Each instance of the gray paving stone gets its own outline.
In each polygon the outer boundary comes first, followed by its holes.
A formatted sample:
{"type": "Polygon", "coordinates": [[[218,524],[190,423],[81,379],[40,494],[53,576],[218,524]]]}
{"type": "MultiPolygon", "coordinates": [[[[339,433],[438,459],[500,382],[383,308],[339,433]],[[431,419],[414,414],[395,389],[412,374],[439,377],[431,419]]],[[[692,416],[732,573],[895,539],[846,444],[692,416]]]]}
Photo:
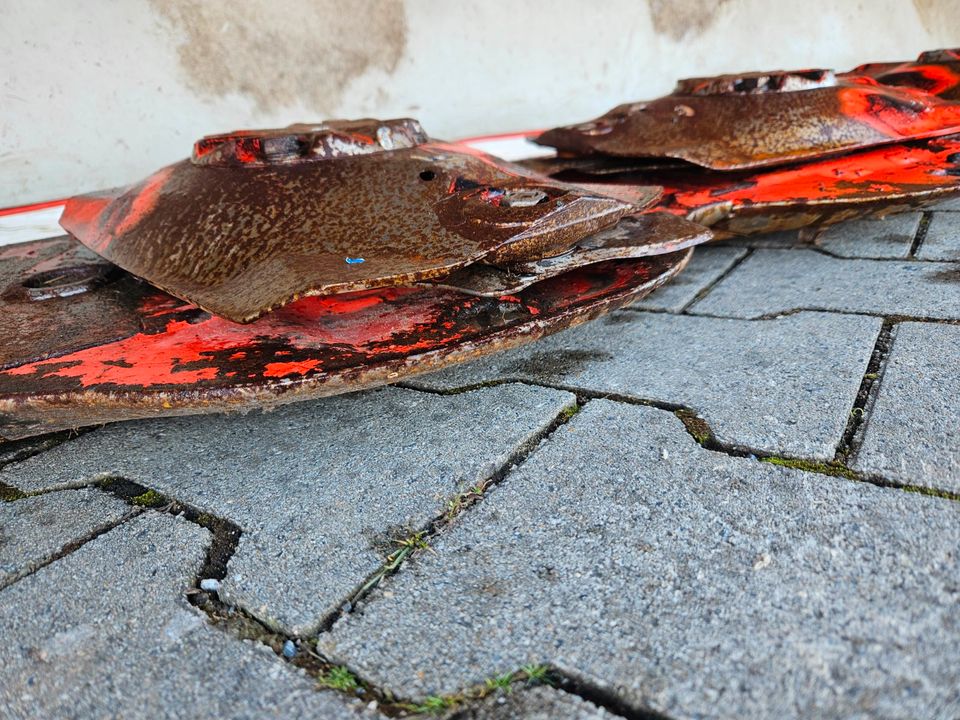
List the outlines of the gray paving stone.
{"type": "Polygon", "coordinates": [[[899,214],[880,219],[868,219],[837,224],[826,228],[817,241],[818,245],[825,250],[841,257],[856,258],[907,258],[912,244],[919,227],[922,214],[917,212],[899,214]]]}
{"type": "Polygon", "coordinates": [[[142,718],[223,717],[235,719],[284,718],[302,716],[355,719],[358,715],[341,695],[316,692],[311,681],[260,646],[237,640],[209,626],[204,615],[187,604],[183,596],[203,558],[209,533],[182,520],[149,512],[89,542],[75,552],[0,592],[0,717],[7,719],[46,718],[142,718]]]}
{"type": "Polygon", "coordinates": [[[790,317],[764,321],[745,321],[645,313],[625,312],[544,340],[531,347],[415,379],[418,387],[449,389],[499,379],[516,379],[587,390],[591,392],[682,405],[695,409],[707,421],[721,442],[770,452],[830,460],[841,437],[881,325],[879,319],[804,312],[790,317]]]}
{"type": "Polygon", "coordinates": [[[26,490],[116,474],[237,523],[244,531],[219,593],[226,602],[238,604],[273,626],[298,636],[310,633],[356,589],[396,547],[393,542],[443,512],[447,500],[461,490],[498,471],[518,449],[548,427],[576,399],[568,393],[514,384],[446,397],[393,388],[283,407],[267,414],[181,418],[110,426],[0,471],[0,481],[26,490]]]}
{"type": "Polygon", "coordinates": [[[960,261],[960,216],[954,213],[934,213],[923,241],[917,253],[917,257],[925,260],[944,261],[960,261]]]}
{"type": "Polygon", "coordinates": [[[801,309],[810,309],[942,319],[960,318],[960,268],[954,264],[910,261],[838,259],[810,250],[757,250],[690,308],[690,312],[742,318],[755,318],[801,309]]]}
{"type": "Polygon", "coordinates": [[[856,469],[902,483],[960,492],[960,399],[960,377],[957,372],[960,361],[960,327],[925,323],[903,323],[895,326],[891,349],[877,395],[864,426],[863,441],[852,466],[856,469]]]}
{"type": "MultiPolygon", "coordinates": [[[[816,246],[836,256],[848,258],[907,258],[922,217],[920,212],[898,214],[881,219],[866,219],[837,224],[824,229],[817,239],[816,246]]],[[[775,249],[809,247],[812,243],[800,240],[798,231],[784,231],[728,241],[731,244],[759,248],[775,249]]]]}
{"type": "Polygon", "coordinates": [[[955,197],[955,198],[947,200],[927,208],[928,210],[938,212],[960,212],[960,197],[955,197]]]}
{"type": "Polygon", "coordinates": [[[320,638],[321,649],[383,687],[424,694],[450,692],[529,662],[548,662],[626,700],[637,709],[650,708],[676,718],[748,717],[945,718],[960,714],[960,587],[955,580],[960,569],[960,508],[952,501],[777,467],[766,463],[709,452],[698,446],[669,412],[600,400],[592,401],[464,517],[372,595],[361,611],[348,615],[320,638]]]}
{"type": "Polygon", "coordinates": [[[96,490],[82,489],[48,494],[0,504],[0,587],[5,586],[17,577],[48,560],[70,543],[79,541],[120,521],[131,513],[131,508],[118,499],[96,490]]]}
{"type": "Polygon", "coordinates": [[[511,693],[492,696],[473,706],[454,713],[449,720],[504,720],[508,718],[512,720],[613,720],[620,717],[576,696],[548,687],[541,687],[519,690],[514,689],[511,693]]]}
{"type": "Polygon", "coordinates": [[[722,276],[735,262],[746,254],[747,250],[743,248],[709,246],[697,247],[686,269],[674,280],[660,288],[646,298],[630,306],[634,308],[678,312],[694,299],[699,292],[722,276]]]}

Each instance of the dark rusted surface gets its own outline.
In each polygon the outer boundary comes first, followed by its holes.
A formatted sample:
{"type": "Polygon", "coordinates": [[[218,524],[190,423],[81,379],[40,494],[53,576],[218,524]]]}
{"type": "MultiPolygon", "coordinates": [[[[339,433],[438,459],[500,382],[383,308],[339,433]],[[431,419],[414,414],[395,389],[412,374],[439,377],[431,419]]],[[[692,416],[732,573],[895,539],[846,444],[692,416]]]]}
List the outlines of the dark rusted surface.
{"type": "MultiPolygon", "coordinates": [[[[960,139],[960,135],[886,146],[787,167],[749,172],[711,172],[693,168],[600,176],[563,169],[560,176],[572,182],[582,179],[630,185],[655,183],[664,186],[664,196],[658,207],[710,227],[719,236],[726,234],[748,235],[779,230],[822,226],[859,217],[886,215],[935,202],[960,193],[960,139]]],[[[537,166],[544,169],[544,161],[537,161],[537,166]]]]}
{"type": "Polygon", "coordinates": [[[139,320],[131,312],[142,296],[141,284],[69,238],[59,238],[38,243],[19,244],[0,248],[0,307],[16,308],[16,312],[0,312],[0,369],[25,357],[45,358],[88,345],[98,345],[139,331],[139,320]],[[86,294],[84,302],[75,302],[72,297],[86,294]]]}
{"type": "Polygon", "coordinates": [[[673,94],[652,101],[623,104],[591,122],[548,130],[535,141],[575,155],[602,155],[623,158],[673,158],[716,170],[735,170],[780,165],[883,144],[960,132],[960,105],[944,101],[914,88],[881,85],[871,78],[837,77],[830,70],[760,73],[681,80],[673,94]]]}
{"type": "Polygon", "coordinates": [[[429,141],[413,120],[379,121],[368,120],[235,133],[203,139],[196,144],[192,158],[164,168],[136,186],[70,199],[61,220],[63,227],[104,258],[163,289],[226,318],[244,323],[300,297],[408,284],[438,277],[486,256],[491,262],[513,262],[560,253],[584,236],[612,224],[634,208],[627,203],[526,174],[522,169],[465,147],[429,141]]]}
{"type": "Polygon", "coordinates": [[[790,167],[755,173],[662,173],[657,176],[666,184],[663,208],[709,226],[718,233],[746,235],[806,227],[819,227],[859,217],[887,215],[937,202],[960,193],[960,136],[893,145],[790,167]]]}
{"type": "MultiPolygon", "coordinates": [[[[375,386],[524,343],[597,316],[641,297],[680,271],[689,257],[690,250],[651,258],[600,263],[546,280],[518,293],[495,298],[475,297],[440,288],[396,287],[301,299],[244,326],[215,316],[127,276],[115,282],[132,283],[119,296],[110,284],[94,286],[84,293],[49,300],[42,322],[50,335],[64,339],[53,353],[49,347],[38,353],[27,341],[9,348],[0,375],[0,438],[14,439],[55,430],[134,418],[251,409],[375,386]],[[76,317],[84,318],[84,327],[76,325],[76,317]]],[[[4,278],[10,284],[0,300],[0,316],[10,318],[26,312],[27,322],[36,322],[32,301],[24,300],[18,289],[30,283],[34,267],[22,266],[4,278]]],[[[19,252],[52,258],[44,272],[74,265],[75,259],[63,253],[67,240],[41,240],[19,246],[19,252]]]]}
{"type": "Polygon", "coordinates": [[[675,252],[709,241],[714,234],[702,225],[689,221],[666,212],[653,212],[628,216],[614,227],[603,230],[582,240],[573,248],[562,255],[501,267],[476,263],[460,270],[441,280],[435,282],[438,286],[454,288],[470,294],[492,296],[515,293],[535,283],[571,270],[595,263],[613,260],[635,258],[675,252]]]}
{"type": "Polygon", "coordinates": [[[960,100],[960,49],[941,49],[921,53],[915,61],[883,63],[873,63],[862,65],[843,75],[849,76],[867,76],[884,85],[915,88],[948,100],[960,100]]]}

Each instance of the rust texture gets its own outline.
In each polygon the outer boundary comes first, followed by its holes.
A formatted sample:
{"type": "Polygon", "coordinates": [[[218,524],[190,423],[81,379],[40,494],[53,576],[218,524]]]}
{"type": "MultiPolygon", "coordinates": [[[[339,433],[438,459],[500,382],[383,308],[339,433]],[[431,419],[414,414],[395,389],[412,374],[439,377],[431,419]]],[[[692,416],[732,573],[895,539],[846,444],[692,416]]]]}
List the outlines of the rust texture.
{"type": "Polygon", "coordinates": [[[101,256],[150,283],[213,313],[238,322],[247,322],[301,297],[405,285],[442,276],[484,257],[490,263],[516,262],[562,253],[583,237],[608,226],[635,209],[631,204],[541,177],[531,177],[527,171],[468,148],[430,141],[415,120],[367,120],[293,126],[281,130],[245,131],[205,138],[196,144],[192,158],[166,167],[135,186],[70,199],[60,222],[65,229],[101,256]]]}
{"type": "Polygon", "coordinates": [[[15,245],[17,254],[40,262],[3,263],[5,288],[0,296],[0,315],[12,327],[40,322],[57,344],[42,346],[29,339],[6,347],[0,378],[0,438],[13,439],[55,430],[136,418],[248,409],[362,389],[530,342],[550,333],[583,322],[645,295],[680,271],[689,258],[690,250],[644,258],[598,263],[546,279],[515,294],[492,297],[475,297],[437,287],[392,287],[298,300],[249,324],[237,324],[211,314],[123,273],[110,281],[83,282],[83,291],[38,300],[29,298],[27,291],[40,280],[93,260],[66,238],[15,245]]]}
{"type": "Polygon", "coordinates": [[[781,165],[896,142],[960,132],[960,106],[911,87],[882,85],[870,77],[836,76],[831,70],[772,72],[680,80],[673,94],[652,101],[623,104],[594,120],[577,125],[552,129],[539,136],[535,141],[566,153],[640,159],[672,158],[715,170],[739,170],[781,165]]]}
{"type": "MultiPolygon", "coordinates": [[[[559,162],[559,175],[571,183],[579,180],[626,185],[656,183],[664,186],[664,196],[656,208],[710,227],[718,238],[727,235],[747,235],[808,227],[819,227],[860,217],[882,216],[938,202],[960,193],[960,135],[907,143],[895,144],[781,168],[739,172],[713,172],[687,168],[597,175],[573,169],[570,161],[559,162]]],[[[550,160],[533,161],[541,171],[547,170],[550,160]]]]}
{"type": "MultiPolygon", "coordinates": [[[[606,261],[635,258],[675,252],[704,243],[713,238],[713,233],[702,225],[662,211],[627,216],[614,227],[603,230],[580,241],[572,249],[561,255],[500,267],[477,263],[462,269],[436,282],[437,285],[476,295],[493,296],[515,293],[537,282],[583,266],[606,261]]],[[[625,186],[607,186],[613,188],[625,186]]]]}
{"type": "Polygon", "coordinates": [[[940,49],[921,53],[915,61],[864,64],[844,75],[869,77],[884,85],[919,89],[942,98],[955,101],[960,99],[960,49],[940,49]]]}

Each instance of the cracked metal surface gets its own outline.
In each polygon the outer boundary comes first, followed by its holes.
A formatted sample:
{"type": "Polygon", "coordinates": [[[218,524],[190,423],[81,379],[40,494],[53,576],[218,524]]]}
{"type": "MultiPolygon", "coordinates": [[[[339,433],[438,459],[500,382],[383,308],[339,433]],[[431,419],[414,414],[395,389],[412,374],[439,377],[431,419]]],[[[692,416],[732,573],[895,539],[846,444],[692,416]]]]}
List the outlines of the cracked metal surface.
{"type": "Polygon", "coordinates": [[[301,297],[409,284],[442,276],[483,257],[494,263],[514,262],[562,253],[582,237],[610,225],[635,208],[628,203],[543,178],[532,178],[525,170],[463,146],[429,141],[415,120],[374,121],[368,120],[260,131],[245,131],[201,139],[195,146],[192,158],[167,166],[137,185],[76,197],[68,202],[60,222],[66,230],[106,259],[174,295],[231,320],[245,323],[301,297]]]}
{"type": "Polygon", "coordinates": [[[623,158],[672,158],[715,170],[737,170],[773,166],[890,143],[960,132],[960,107],[914,88],[882,85],[867,77],[836,76],[831,70],[808,70],[792,72],[769,72],[680,80],[673,94],[652,101],[622,104],[593,121],[546,131],[534,141],[576,155],[602,155],[623,158]]]}
{"type": "MultiPolygon", "coordinates": [[[[34,277],[28,264],[6,272],[0,317],[26,313],[60,341],[38,353],[27,341],[8,346],[0,376],[0,438],[15,439],[49,431],[135,418],[249,409],[361,389],[523,344],[590,319],[642,297],[678,273],[689,259],[689,250],[654,257],[598,263],[550,278],[516,293],[493,298],[471,296],[441,288],[413,287],[383,288],[333,296],[304,298],[245,326],[213,315],[124,274],[114,281],[75,294],[38,301],[23,299],[20,289],[34,277]],[[113,313],[109,328],[99,328],[106,310],[113,313]]],[[[70,238],[59,238],[20,245],[20,252],[51,258],[48,270],[65,271],[72,260],[70,238]]]]}

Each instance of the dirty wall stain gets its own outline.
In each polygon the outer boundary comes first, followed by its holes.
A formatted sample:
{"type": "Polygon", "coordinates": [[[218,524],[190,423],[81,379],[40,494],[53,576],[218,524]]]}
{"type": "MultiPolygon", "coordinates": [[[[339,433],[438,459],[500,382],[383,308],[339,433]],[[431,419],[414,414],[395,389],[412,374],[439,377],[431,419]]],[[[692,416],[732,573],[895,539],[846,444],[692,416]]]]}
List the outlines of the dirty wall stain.
{"type": "Polygon", "coordinates": [[[940,42],[952,45],[958,44],[957,34],[960,29],[960,0],[914,0],[914,4],[921,22],[925,30],[935,37],[943,38],[940,42]]]}
{"type": "Polygon", "coordinates": [[[260,111],[267,112],[301,102],[319,114],[334,113],[344,90],[352,80],[375,68],[393,73],[405,50],[407,35],[406,15],[401,0],[354,0],[348,3],[336,0],[250,0],[239,5],[231,0],[208,0],[199,4],[188,0],[149,0],[159,14],[171,25],[174,31],[187,37],[177,50],[188,86],[200,95],[224,96],[235,92],[252,98],[260,111]]]}
{"type": "Polygon", "coordinates": [[[703,2],[703,0],[647,0],[654,28],[657,33],[665,35],[678,42],[688,35],[699,36],[713,24],[723,6],[727,4],[730,0],[715,0],[711,2],[703,2]]]}

